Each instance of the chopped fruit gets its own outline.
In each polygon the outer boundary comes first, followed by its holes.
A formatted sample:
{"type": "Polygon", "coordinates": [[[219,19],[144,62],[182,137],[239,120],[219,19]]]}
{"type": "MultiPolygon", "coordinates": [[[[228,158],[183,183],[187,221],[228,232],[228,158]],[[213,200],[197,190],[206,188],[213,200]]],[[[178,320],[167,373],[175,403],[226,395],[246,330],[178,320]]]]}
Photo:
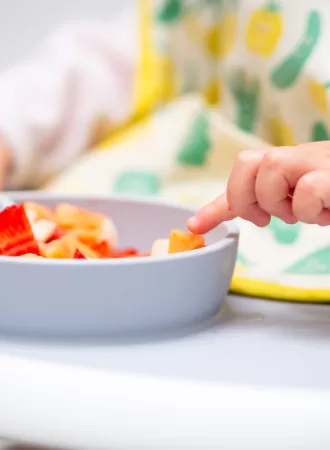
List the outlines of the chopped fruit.
{"type": "Polygon", "coordinates": [[[98,259],[99,257],[98,253],[91,248],[89,247],[85,244],[77,240],[76,243],[76,247],[86,258],[91,259],[98,259]]]}
{"type": "Polygon", "coordinates": [[[62,259],[73,258],[77,249],[75,242],[68,236],[63,237],[53,241],[44,245],[42,249],[42,253],[46,258],[57,259],[62,259]]]}
{"type": "Polygon", "coordinates": [[[48,207],[31,202],[22,204],[11,205],[0,212],[0,255],[13,256],[21,256],[27,258],[74,259],[113,259],[158,256],[188,251],[204,247],[205,243],[203,236],[190,234],[179,230],[173,230],[169,239],[158,239],[154,241],[151,252],[139,252],[137,248],[130,247],[121,249],[117,247],[118,238],[116,227],[111,219],[103,215],[66,203],[59,204],[54,212],[48,207]]]}
{"type": "Polygon", "coordinates": [[[40,205],[36,203],[32,202],[25,202],[24,205],[26,212],[27,215],[30,221],[34,222],[41,219],[49,220],[53,221],[55,220],[55,216],[52,210],[44,205],[40,205]]]}
{"type": "Polygon", "coordinates": [[[44,219],[40,219],[33,223],[31,224],[33,233],[36,240],[44,243],[49,241],[50,239],[54,234],[57,228],[57,226],[55,222],[48,220],[44,219]]]}
{"type": "Polygon", "coordinates": [[[100,258],[110,258],[111,256],[111,249],[108,242],[107,241],[103,241],[93,245],[91,248],[98,254],[100,258]]]}
{"type": "Polygon", "coordinates": [[[111,249],[117,245],[117,231],[112,221],[100,214],[95,213],[67,204],[59,204],[56,210],[57,223],[62,228],[76,237],[78,240],[94,250],[100,258],[109,258],[111,249]]]}
{"type": "Polygon", "coordinates": [[[22,205],[15,205],[8,207],[0,213],[0,254],[8,256],[20,256],[24,254],[31,253],[39,255],[39,248],[37,242],[34,237],[30,223],[25,212],[24,206],[22,205]]]}
{"type": "Polygon", "coordinates": [[[118,236],[116,228],[112,220],[108,218],[104,218],[106,219],[102,222],[101,229],[101,233],[100,240],[108,242],[110,247],[116,247],[118,243],[118,236]]]}
{"type": "Polygon", "coordinates": [[[56,211],[56,221],[59,226],[64,229],[80,228],[83,229],[96,229],[100,227],[105,218],[103,215],[88,211],[70,204],[62,203],[57,206],[56,211]]]}
{"type": "Polygon", "coordinates": [[[77,249],[74,255],[74,259],[88,259],[77,249]]]}
{"type": "Polygon", "coordinates": [[[119,258],[134,257],[138,255],[138,251],[136,249],[132,248],[126,248],[128,249],[119,250],[115,250],[111,251],[111,258],[119,258]]]}
{"type": "Polygon", "coordinates": [[[88,229],[84,229],[76,228],[78,229],[73,229],[69,231],[69,232],[79,240],[87,245],[91,246],[95,245],[101,241],[101,235],[100,230],[96,229],[97,230],[88,229]]]}
{"type": "Polygon", "coordinates": [[[152,247],[151,256],[160,256],[167,255],[169,252],[169,239],[159,239],[155,240],[152,247]]]}
{"type": "Polygon", "coordinates": [[[54,240],[58,239],[66,235],[66,234],[62,229],[57,226],[56,227],[53,233],[46,242],[50,242],[54,240]]]}
{"type": "Polygon", "coordinates": [[[184,252],[202,248],[205,247],[204,237],[200,235],[196,235],[184,232],[180,230],[172,230],[169,241],[169,254],[184,252]]]}

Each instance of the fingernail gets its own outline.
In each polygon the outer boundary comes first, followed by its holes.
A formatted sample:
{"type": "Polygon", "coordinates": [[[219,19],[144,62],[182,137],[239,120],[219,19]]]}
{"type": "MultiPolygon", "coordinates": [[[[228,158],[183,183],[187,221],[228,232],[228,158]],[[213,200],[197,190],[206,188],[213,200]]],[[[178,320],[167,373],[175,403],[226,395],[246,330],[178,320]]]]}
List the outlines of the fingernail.
{"type": "Polygon", "coordinates": [[[268,226],[270,222],[270,217],[260,217],[254,221],[254,224],[259,227],[263,228],[268,226]]]}
{"type": "Polygon", "coordinates": [[[198,220],[194,215],[193,217],[189,218],[187,222],[188,229],[189,228],[196,228],[198,225],[198,220]]]}
{"type": "Polygon", "coordinates": [[[292,218],[284,220],[285,223],[290,225],[294,225],[297,224],[298,221],[295,219],[292,218]]]}

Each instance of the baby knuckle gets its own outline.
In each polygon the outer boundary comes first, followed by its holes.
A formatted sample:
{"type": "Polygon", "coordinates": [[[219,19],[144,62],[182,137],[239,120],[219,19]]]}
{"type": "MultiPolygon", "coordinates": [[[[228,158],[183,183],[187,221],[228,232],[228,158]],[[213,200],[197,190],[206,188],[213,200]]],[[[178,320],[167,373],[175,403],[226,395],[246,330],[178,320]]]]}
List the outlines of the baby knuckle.
{"type": "Polygon", "coordinates": [[[283,151],[279,149],[273,149],[266,153],[264,156],[262,163],[263,166],[269,169],[276,169],[282,166],[283,166],[283,162],[284,156],[283,151]]]}
{"type": "Polygon", "coordinates": [[[259,159],[260,155],[260,151],[254,149],[250,149],[248,150],[244,150],[239,153],[236,159],[236,162],[240,165],[244,165],[252,163],[259,159]]]}
{"type": "Polygon", "coordinates": [[[238,164],[243,165],[244,165],[250,162],[251,160],[251,151],[249,150],[244,150],[239,153],[236,160],[238,164]]]}
{"type": "Polygon", "coordinates": [[[319,191],[319,187],[317,181],[313,175],[313,173],[312,173],[302,177],[299,181],[298,186],[299,189],[301,194],[305,196],[308,195],[312,197],[319,197],[320,193],[319,191]]]}

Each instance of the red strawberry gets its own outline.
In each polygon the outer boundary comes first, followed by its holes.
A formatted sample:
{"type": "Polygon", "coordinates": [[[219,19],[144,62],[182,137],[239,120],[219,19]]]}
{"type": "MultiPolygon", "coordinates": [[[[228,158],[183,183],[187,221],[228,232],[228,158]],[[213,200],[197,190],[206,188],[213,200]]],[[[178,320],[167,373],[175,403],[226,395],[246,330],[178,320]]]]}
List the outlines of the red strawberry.
{"type": "Polygon", "coordinates": [[[134,248],[125,248],[127,249],[117,250],[112,250],[110,256],[110,258],[121,258],[134,257],[138,255],[138,251],[134,248]]]}
{"type": "Polygon", "coordinates": [[[27,253],[31,253],[36,255],[40,255],[38,245],[34,237],[30,223],[26,215],[24,206],[22,203],[17,205],[9,206],[0,213],[0,255],[13,256],[20,256],[27,253]]]}
{"type": "Polygon", "coordinates": [[[74,258],[72,259],[87,259],[77,248],[74,255],[74,258]]]}
{"type": "Polygon", "coordinates": [[[102,241],[100,242],[95,244],[91,246],[92,250],[96,252],[99,256],[101,258],[110,258],[112,253],[112,251],[108,242],[106,241],[102,241]]]}
{"type": "Polygon", "coordinates": [[[57,226],[53,233],[47,241],[46,243],[48,243],[61,238],[66,234],[61,228],[57,226]]]}

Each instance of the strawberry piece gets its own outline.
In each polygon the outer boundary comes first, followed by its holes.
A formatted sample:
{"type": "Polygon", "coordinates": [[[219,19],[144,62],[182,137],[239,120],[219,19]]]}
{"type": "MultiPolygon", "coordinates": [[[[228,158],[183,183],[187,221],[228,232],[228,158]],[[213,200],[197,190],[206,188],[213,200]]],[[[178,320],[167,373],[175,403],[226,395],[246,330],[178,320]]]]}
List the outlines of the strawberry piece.
{"type": "Polygon", "coordinates": [[[77,248],[74,255],[74,258],[72,259],[87,259],[77,248]]]}
{"type": "Polygon", "coordinates": [[[50,236],[46,242],[47,243],[48,243],[61,238],[66,234],[61,228],[57,226],[54,231],[52,235],[50,236]]]}
{"type": "Polygon", "coordinates": [[[23,204],[19,204],[8,207],[0,213],[0,255],[13,256],[20,256],[24,254],[31,253],[39,256],[40,254],[39,248],[33,234],[32,228],[26,214],[25,209],[23,204]]]}
{"type": "Polygon", "coordinates": [[[127,249],[117,250],[112,250],[110,254],[110,258],[120,258],[135,257],[138,255],[138,251],[134,248],[125,248],[127,249]]]}
{"type": "Polygon", "coordinates": [[[108,242],[106,241],[102,241],[100,242],[90,246],[92,250],[96,252],[98,254],[99,258],[108,258],[112,257],[112,251],[110,246],[108,242]]]}

